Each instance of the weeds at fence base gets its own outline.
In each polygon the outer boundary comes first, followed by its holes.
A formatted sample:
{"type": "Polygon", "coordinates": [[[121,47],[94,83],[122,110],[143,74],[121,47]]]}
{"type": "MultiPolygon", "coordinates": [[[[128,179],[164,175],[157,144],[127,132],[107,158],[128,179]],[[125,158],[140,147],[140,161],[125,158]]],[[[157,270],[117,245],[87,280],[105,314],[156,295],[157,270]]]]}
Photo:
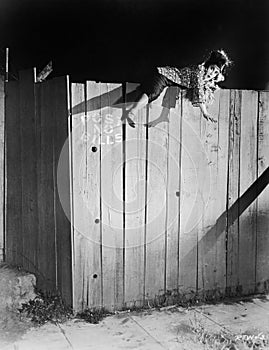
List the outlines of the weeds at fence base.
{"type": "Polygon", "coordinates": [[[189,308],[206,304],[212,305],[221,303],[228,304],[232,304],[237,303],[243,301],[247,302],[251,302],[253,298],[266,299],[266,294],[262,293],[250,295],[244,295],[237,290],[229,295],[218,289],[214,290],[202,291],[195,291],[191,290],[187,292],[181,292],[175,289],[176,290],[168,290],[164,293],[157,295],[153,298],[146,298],[144,305],[144,308],[159,309],[172,305],[179,306],[185,308],[189,308]]]}
{"type": "Polygon", "coordinates": [[[112,314],[109,312],[104,308],[98,308],[88,309],[88,308],[82,311],[77,314],[76,315],[76,319],[81,319],[88,323],[97,324],[106,317],[112,314]]]}
{"type": "Polygon", "coordinates": [[[104,307],[86,308],[82,311],[75,314],[71,307],[67,306],[59,294],[46,294],[41,292],[37,292],[37,297],[29,302],[22,305],[21,309],[19,309],[21,319],[26,318],[31,320],[36,325],[44,325],[46,322],[59,323],[72,319],[82,320],[89,323],[97,324],[106,317],[110,315],[125,314],[131,312],[135,312],[139,313],[144,312],[149,312],[154,310],[165,311],[163,310],[178,311],[178,307],[187,308],[194,308],[203,304],[216,304],[221,302],[225,304],[229,303],[230,304],[238,302],[239,300],[251,302],[252,298],[251,296],[245,297],[232,297],[228,298],[218,290],[200,293],[194,291],[190,291],[187,293],[182,293],[177,290],[169,290],[164,293],[157,295],[153,298],[146,297],[143,303],[141,300],[139,303],[135,301],[129,303],[124,306],[118,311],[110,311],[104,307]]]}
{"type": "Polygon", "coordinates": [[[67,306],[59,294],[46,294],[38,291],[36,298],[22,305],[22,306],[19,310],[21,319],[26,318],[30,320],[35,326],[40,326],[48,322],[57,323],[61,323],[74,318],[82,320],[86,322],[96,324],[98,323],[107,316],[112,314],[104,308],[100,308],[86,309],[74,315],[74,312],[71,307],[67,306]]]}
{"type": "Polygon", "coordinates": [[[153,298],[147,298],[146,300],[145,307],[160,309],[166,307],[170,305],[174,305],[183,307],[187,308],[196,306],[200,305],[204,303],[209,303],[213,304],[218,302],[222,302],[226,299],[224,293],[219,290],[208,291],[198,292],[191,290],[187,292],[181,292],[176,289],[174,290],[168,290],[164,293],[157,295],[153,298]]]}
{"type": "Polygon", "coordinates": [[[42,325],[48,322],[56,323],[59,322],[63,322],[71,318],[72,318],[73,314],[72,309],[68,306],[65,303],[59,294],[47,294],[39,292],[36,298],[27,302],[29,303],[22,304],[22,306],[19,310],[22,319],[25,317],[29,319],[36,325],[42,325]]]}

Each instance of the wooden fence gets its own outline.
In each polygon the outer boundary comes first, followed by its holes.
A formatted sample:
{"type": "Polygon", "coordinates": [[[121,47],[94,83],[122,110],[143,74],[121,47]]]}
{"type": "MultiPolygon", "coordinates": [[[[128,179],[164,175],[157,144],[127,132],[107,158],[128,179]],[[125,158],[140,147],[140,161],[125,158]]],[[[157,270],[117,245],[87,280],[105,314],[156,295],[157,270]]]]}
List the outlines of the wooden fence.
{"type": "MultiPolygon", "coordinates": [[[[6,84],[6,100],[5,104],[6,118],[6,233],[6,261],[11,264],[17,265],[36,274],[38,281],[38,288],[45,290],[59,290],[66,300],[70,302],[72,298],[71,247],[71,229],[70,224],[63,211],[57,193],[57,165],[62,146],[68,136],[68,102],[67,78],[60,78],[40,84],[34,84],[34,71],[21,71],[18,81],[11,81],[6,84]]],[[[69,179],[69,168],[65,173],[67,183],[69,179]]]]}
{"type": "Polygon", "coordinates": [[[221,90],[209,110],[219,121],[215,124],[207,123],[201,116],[198,108],[193,108],[182,92],[174,88],[166,89],[157,101],[139,111],[136,129],[121,124],[120,119],[124,109],[129,107],[135,93],[136,84],[123,85],[89,82],[82,84],[69,84],[65,77],[34,85],[30,72],[22,72],[19,81],[8,83],[6,89],[6,145],[7,153],[6,252],[7,260],[37,273],[40,288],[51,290],[56,287],[77,310],[102,305],[113,309],[147,303],[162,295],[179,294],[187,298],[197,294],[204,297],[215,297],[222,295],[248,294],[267,290],[269,277],[269,190],[267,186],[269,179],[269,92],[221,90]],[[154,128],[146,128],[143,123],[161,117],[170,121],[157,124],[154,128]]]}

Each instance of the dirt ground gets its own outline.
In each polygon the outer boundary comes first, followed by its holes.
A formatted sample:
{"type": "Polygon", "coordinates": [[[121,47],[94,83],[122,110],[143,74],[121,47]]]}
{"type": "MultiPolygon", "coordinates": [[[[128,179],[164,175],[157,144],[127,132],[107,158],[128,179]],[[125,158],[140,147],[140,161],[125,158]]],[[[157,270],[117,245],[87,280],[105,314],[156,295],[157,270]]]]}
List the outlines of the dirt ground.
{"type": "Polygon", "coordinates": [[[207,305],[190,308],[172,307],[159,310],[149,310],[141,312],[126,312],[107,317],[98,324],[90,324],[76,319],[60,324],[46,324],[40,327],[31,327],[30,323],[21,322],[13,314],[13,318],[1,320],[0,343],[0,350],[29,350],[33,349],[52,350],[73,349],[77,350],[96,349],[131,349],[152,350],[165,349],[169,350],[224,349],[269,349],[269,297],[256,298],[230,303],[222,303],[214,305],[207,305]],[[252,346],[256,341],[257,347],[252,346]]]}

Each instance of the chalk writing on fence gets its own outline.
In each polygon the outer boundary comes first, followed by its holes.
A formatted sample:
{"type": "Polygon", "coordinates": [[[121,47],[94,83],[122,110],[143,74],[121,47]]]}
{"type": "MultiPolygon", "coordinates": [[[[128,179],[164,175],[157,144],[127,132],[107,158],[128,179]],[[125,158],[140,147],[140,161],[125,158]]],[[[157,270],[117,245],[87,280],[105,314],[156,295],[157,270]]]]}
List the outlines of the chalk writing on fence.
{"type": "Polygon", "coordinates": [[[83,126],[83,132],[81,132],[80,141],[91,143],[97,145],[112,145],[116,143],[122,143],[122,133],[121,129],[122,125],[121,119],[119,115],[113,115],[113,112],[108,112],[104,114],[100,115],[100,113],[95,112],[91,112],[86,115],[81,117],[81,121],[83,126]]]}

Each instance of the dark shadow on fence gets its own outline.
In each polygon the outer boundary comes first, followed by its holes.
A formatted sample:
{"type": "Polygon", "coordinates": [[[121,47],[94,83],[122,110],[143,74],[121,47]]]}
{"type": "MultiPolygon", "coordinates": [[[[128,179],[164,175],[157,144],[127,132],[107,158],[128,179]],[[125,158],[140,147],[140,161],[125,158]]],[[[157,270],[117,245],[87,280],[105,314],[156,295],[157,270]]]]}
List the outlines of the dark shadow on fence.
{"type": "MultiPolygon", "coordinates": [[[[110,106],[117,108],[122,108],[125,101],[132,102],[136,101],[141,93],[138,88],[131,92],[126,94],[125,99],[122,95],[122,86],[119,87],[108,92],[94,97],[86,101],[87,112],[98,110],[110,106]],[[118,97],[120,92],[121,96],[119,99],[118,97]]],[[[177,98],[178,98],[180,92],[180,88],[173,88],[169,87],[166,91],[162,102],[162,106],[169,109],[175,107],[177,98]]],[[[85,109],[85,102],[82,102],[73,107],[72,108],[72,114],[73,116],[80,113],[84,113],[85,109]]]]}
{"type": "MultiPolygon", "coordinates": [[[[204,243],[203,245],[207,251],[204,251],[205,254],[209,252],[213,247],[216,242],[216,238],[217,238],[238,219],[243,212],[256,200],[260,193],[265,189],[269,182],[269,166],[260,176],[235,202],[229,209],[221,214],[217,220],[215,224],[203,237],[198,243],[204,243]]],[[[196,246],[184,256],[184,260],[186,260],[196,252],[196,246]]]]}

